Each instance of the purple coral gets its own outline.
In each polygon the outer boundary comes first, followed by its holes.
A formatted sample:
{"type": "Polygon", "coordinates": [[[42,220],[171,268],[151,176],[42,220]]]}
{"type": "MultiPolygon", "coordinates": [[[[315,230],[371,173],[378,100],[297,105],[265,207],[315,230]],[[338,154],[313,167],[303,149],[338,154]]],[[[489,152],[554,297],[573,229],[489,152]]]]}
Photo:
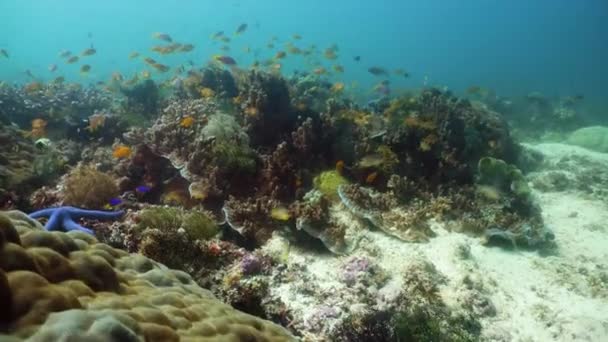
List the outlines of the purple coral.
{"type": "Polygon", "coordinates": [[[361,277],[370,272],[372,266],[369,259],[366,257],[354,257],[349,259],[345,265],[344,270],[342,274],[342,278],[343,282],[349,286],[354,285],[361,277]]]}
{"type": "Polygon", "coordinates": [[[261,259],[257,256],[253,254],[246,254],[241,261],[240,266],[243,273],[244,274],[249,275],[257,273],[261,271],[262,267],[262,263],[261,259]]]}

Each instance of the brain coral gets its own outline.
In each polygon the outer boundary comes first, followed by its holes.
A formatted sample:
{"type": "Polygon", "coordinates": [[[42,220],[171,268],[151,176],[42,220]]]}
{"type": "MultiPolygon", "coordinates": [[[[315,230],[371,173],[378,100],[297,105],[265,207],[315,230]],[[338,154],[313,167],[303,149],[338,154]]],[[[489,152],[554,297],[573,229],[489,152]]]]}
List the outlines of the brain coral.
{"type": "Polygon", "coordinates": [[[89,235],[81,232],[45,232],[40,224],[18,211],[0,212],[0,309],[0,340],[56,341],[60,340],[113,341],[288,341],[295,340],[286,330],[270,322],[238,311],[216,299],[210,292],[197,286],[189,275],[166,267],[140,255],[130,254],[101,243],[89,235]]]}

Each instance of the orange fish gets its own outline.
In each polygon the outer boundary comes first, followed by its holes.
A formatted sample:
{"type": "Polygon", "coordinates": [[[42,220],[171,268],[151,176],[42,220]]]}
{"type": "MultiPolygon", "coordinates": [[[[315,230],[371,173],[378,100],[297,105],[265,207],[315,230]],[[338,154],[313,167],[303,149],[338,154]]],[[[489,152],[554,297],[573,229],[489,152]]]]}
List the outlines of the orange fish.
{"type": "Polygon", "coordinates": [[[375,171],[371,173],[366,177],[366,183],[369,184],[373,184],[376,179],[378,175],[378,172],[375,171]]]}
{"type": "Polygon", "coordinates": [[[31,130],[29,133],[30,136],[37,139],[41,138],[45,136],[46,136],[46,131],[47,121],[43,119],[38,118],[31,121],[31,130]]]}
{"type": "Polygon", "coordinates": [[[106,116],[103,114],[95,114],[90,116],[88,120],[89,124],[85,129],[89,130],[90,132],[94,132],[101,128],[105,125],[106,116]]]}
{"type": "Polygon", "coordinates": [[[340,160],[336,162],[336,172],[341,175],[343,175],[344,171],[345,164],[343,160],[340,160]]]}
{"type": "Polygon", "coordinates": [[[113,153],[112,153],[114,158],[120,159],[127,158],[131,155],[131,151],[132,152],[130,147],[123,145],[119,145],[114,148],[113,153]]]}
{"type": "Polygon", "coordinates": [[[195,121],[193,117],[191,116],[186,116],[180,120],[180,126],[184,128],[188,128],[192,127],[195,121]]]}

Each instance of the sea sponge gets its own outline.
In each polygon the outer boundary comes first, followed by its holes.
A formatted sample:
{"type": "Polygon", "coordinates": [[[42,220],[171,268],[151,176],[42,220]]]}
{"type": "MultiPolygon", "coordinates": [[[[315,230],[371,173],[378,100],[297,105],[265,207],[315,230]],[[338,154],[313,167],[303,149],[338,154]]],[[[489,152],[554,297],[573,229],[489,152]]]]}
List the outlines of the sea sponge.
{"type": "Polygon", "coordinates": [[[338,193],[338,187],[349,183],[347,179],[340,175],[338,171],[333,170],[323,172],[313,179],[314,188],[319,191],[328,199],[335,201],[339,200],[338,193]]]}
{"type": "Polygon", "coordinates": [[[106,173],[101,172],[90,166],[80,165],[75,168],[68,174],[64,180],[64,204],[79,207],[95,209],[101,209],[114,197],[118,195],[119,190],[112,176],[106,173]]]}
{"type": "Polygon", "coordinates": [[[156,341],[289,341],[296,340],[285,329],[270,322],[238,311],[216,299],[209,291],[199,287],[188,274],[170,269],[141,255],[127,253],[100,243],[92,236],[79,232],[46,232],[39,223],[28,218],[23,212],[0,212],[0,307],[0,340],[27,340],[156,341]]]}

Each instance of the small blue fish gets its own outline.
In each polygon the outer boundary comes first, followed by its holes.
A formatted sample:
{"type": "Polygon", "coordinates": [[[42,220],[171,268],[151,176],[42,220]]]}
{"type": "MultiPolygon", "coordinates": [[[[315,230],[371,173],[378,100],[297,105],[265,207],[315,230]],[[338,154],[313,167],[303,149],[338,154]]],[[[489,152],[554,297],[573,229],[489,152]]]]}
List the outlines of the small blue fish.
{"type": "Polygon", "coordinates": [[[146,193],[150,191],[151,189],[150,187],[143,185],[136,187],[136,191],[139,193],[146,193]]]}
{"type": "Polygon", "coordinates": [[[117,206],[123,203],[122,199],[118,198],[112,198],[111,200],[110,198],[109,205],[112,206],[117,206]]]}

